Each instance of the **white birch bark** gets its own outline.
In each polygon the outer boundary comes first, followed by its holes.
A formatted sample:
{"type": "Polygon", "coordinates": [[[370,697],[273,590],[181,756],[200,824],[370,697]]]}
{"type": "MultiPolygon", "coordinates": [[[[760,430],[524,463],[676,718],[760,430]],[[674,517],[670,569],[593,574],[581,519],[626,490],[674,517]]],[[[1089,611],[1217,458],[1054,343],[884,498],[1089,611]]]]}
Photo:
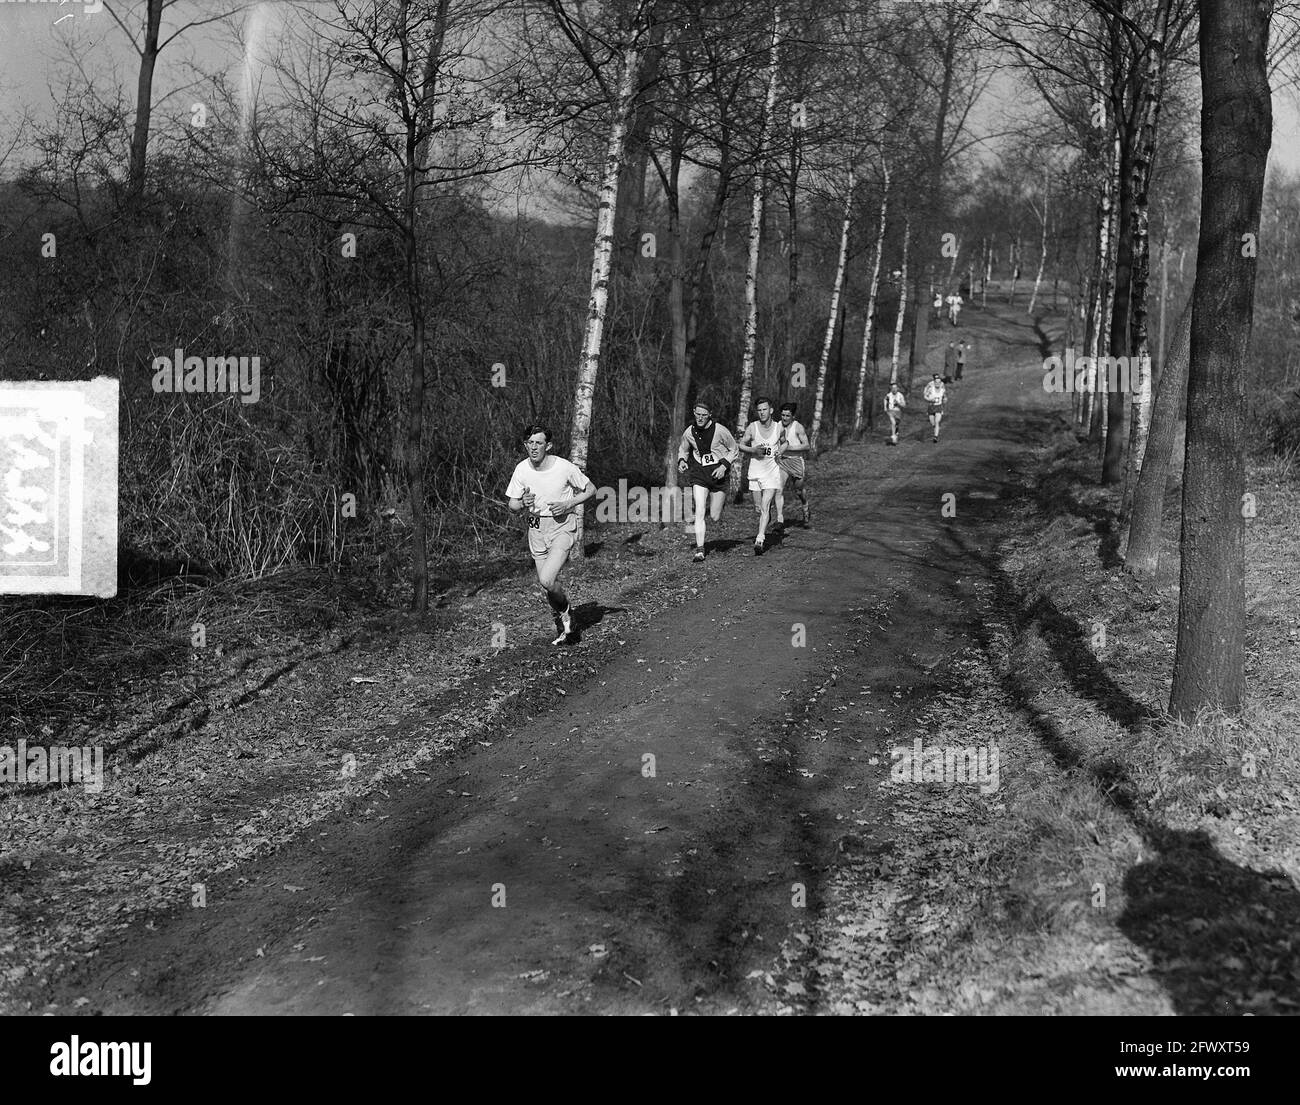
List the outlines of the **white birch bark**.
{"type": "MultiPolygon", "coordinates": [[[[623,52],[622,65],[608,138],[600,193],[591,278],[588,312],[576,387],[570,435],[570,461],[585,472],[594,394],[602,346],[604,323],[607,309],[619,180],[624,158],[626,132],[640,50],[630,43],[623,52]]],[[[575,560],[583,558],[583,513],[577,512],[578,533],[571,556],[575,560]]]]}
{"type": "MultiPolygon", "coordinates": [[[[854,414],[853,429],[855,434],[860,433],[862,428],[866,377],[869,365],[871,336],[873,328],[887,222],[887,209],[890,178],[887,163],[883,163],[883,187],[875,259],[869,292],[867,310],[863,333],[863,341],[854,414]]],[[[874,377],[875,365],[871,364],[870,369],[874,377]]]]}
{"type": "Polygon", "coordinates": [[[1027,310],[1032,317],[1037,296],[1039,292],[1044,271],[1047,251],[1050,177],[1045,175],[1042,208],[1042,228],[1040,258],[1040,262],[1027,310]]]}
{"type": "Polygon", "coordinates": [[[905,231],[903,245],[900,284],[900,297],[895,329],[891,366],[891,385],[897,383],[900,358],[900,352],[907,298],[907,262],[910,237],[910,219],[905,219],[905,231]]]}
{"type": "Polygon", "coordinates": [[[1109,234],[1111,219],[1112,198],[1111,191],[1111,173],[1108,169],[1103,179],[1100,192],[1098,248],[1100,258],[1099,275],[1092,312],[1091,338],[1087,353],[1089,361],[1081,422],[1085,429],[1090,428],[1096,399],[1097,381],[1096,359],[1099,354],[1102,333],[1106,323],[1106,308],[1110,271],[1111,251],[1109,234]]]}
{"type": "MultiPolygon", "coordinates": [[[[780,11],[778,6],[774,12],[767,79],[766,97],[762,125],[758,139],[757,154],[760,167],[755,178],[750,222],[745,291],[746,310],[739,400],[735,431],[738,440],[746,427],[752,395],[757,333],[757,282],[759,265],[765,182],[762,168],[764,144],[773,127],[779,67],[780,11]]],[[[734,493],[740,486],[742,464],[739,459],[731,468],[730,486],[734,493]]]]}
{"type": "Polygon", "coordinates": [[[852,198],[855,181],[854,170],[849,169],[843,214],[840,246],[830,305],[830,310],[819,363],[812,421],[809,433],[810,451],[814,456],[816,452],[824,401],[825,383],[838,314],[846,267],[851,220],[852,198]]]}

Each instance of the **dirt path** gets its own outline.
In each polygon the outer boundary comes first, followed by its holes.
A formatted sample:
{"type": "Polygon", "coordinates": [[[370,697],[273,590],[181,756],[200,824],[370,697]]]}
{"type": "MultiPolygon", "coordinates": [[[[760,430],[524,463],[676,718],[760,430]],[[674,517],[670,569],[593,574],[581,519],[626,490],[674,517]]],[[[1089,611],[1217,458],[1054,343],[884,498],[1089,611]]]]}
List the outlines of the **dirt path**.
{"type": "MultiPolygon", "coordinates": [[[[396,788],[366,819],[336,817],[277,854],[208,887],[208,903],[150,930],[138,926],[58,988],[91,999],[87,1012],[307,1013],[757,1011],[775,1004],[762,979],[818,907],[823,875],[845,837],[870,842],[877,783],[887,774],[889,732],[931,691],[931,673],[967,634],[950,586],[984,570],[960,550],[996,532],[990,508],[1008,457],[1061,407],[1041,391],[1039,336],[1022,314],[972,312],[959,332],[980,342],[965,382],[955,386],[941,445],[931,445],[918,384],[899,448],[885,447],[882,434],[829,455],[815,469],[816,530],[793,529],[761,560],[739,542],[700,569],[700,593],[685,605],[638,625],[611,611],[588,634],[617,633],[627,648],[529,725],[452,763],[442,776],[396,788]],[[831,679],[854,689],[859,710],[818,708],[821,691],[831,679]],[[956,495],[957,517],[942,516],[942,495],[956,495]],[[871,622],[870,648],[859,647],[865,622],[871,622]]],[[[753,510],[728,506],[748,527],[753,510]]]]}

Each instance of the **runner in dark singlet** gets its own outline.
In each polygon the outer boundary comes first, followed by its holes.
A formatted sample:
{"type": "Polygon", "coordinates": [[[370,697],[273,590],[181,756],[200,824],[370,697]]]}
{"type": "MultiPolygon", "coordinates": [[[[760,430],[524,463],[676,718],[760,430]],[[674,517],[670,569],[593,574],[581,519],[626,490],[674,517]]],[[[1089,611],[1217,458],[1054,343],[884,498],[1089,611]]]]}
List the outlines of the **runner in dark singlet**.
{"type": "Polygon", "coordinates": [[[694,423],[683,434],[679,448],[678,471],[688,476],[694,498],[695,562],[702,562],[705,558],[706,502],[709,517],[715,522],[720,520],[728,485],[728,473],[739,454],[736,441],[727,429],[713,420],[708,402],[697,401],[693,411],[694,423]]]}

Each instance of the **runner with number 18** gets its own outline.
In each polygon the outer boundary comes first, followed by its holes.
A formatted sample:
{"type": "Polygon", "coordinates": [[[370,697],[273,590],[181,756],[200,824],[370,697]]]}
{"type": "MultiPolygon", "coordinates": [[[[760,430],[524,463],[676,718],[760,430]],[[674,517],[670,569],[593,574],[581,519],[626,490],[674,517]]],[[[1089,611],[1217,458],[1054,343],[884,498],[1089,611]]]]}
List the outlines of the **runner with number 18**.
{"type": "Polygon", "coordinates": [[[577,510],[596,493],[596,487],[584,473],[567,459],[550,455],[552,439],[550,430],[540,424],[527,427],[524,443],[528,456],[515,467],[506,491],[511,512],[527,511],[528,541],[535,564],[538,580],[551,608],[557,634],[551,645],[566,644],[573,632],[573,616],[568,597],[558,583],[558,577],[577,538],[577,510]]]}

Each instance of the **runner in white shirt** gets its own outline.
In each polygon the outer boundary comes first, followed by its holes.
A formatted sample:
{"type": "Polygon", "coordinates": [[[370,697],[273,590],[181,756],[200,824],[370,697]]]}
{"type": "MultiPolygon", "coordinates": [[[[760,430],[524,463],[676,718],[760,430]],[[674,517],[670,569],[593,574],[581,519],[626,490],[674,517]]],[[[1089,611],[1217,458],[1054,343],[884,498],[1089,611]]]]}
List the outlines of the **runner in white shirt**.
{"type": "Polygon", "coordinates": [[[558,576],[576,540],[577,528],[577,510],[597,492],[595,486],[585,474],[567,459],[548,455],[551,448],[551,431],[538,424],[527,428],[525,442],[528,458],[516,465],[506,491],[512,512],[528,511],[527,519],[529,548],[534,558],[538,580],[551,607],[557,634],[551,645],[565,644],[573,631],[571,606],[565,593],[558,583],[558,576]]]}
{"type": "Polygon", "coordinates": [[[898,428],[901,421],[902,410],[906,405],[906,399],[897,382],[893,382],[884,399],[884,409],[890,421],[891,431],[890,444],[898,445],[898,428]]]}
{"type": "Polygon", "coordinates": [[[928,418],[933,427],[933,441],[937,443],[939,437],[940,425],[943,414],[943,407],[946,400],[946,389],[941,377],[938,373],[934,373],[932,379],[925,387],[923,396],[928,405],[928,418]]]}
{"type": "Polygon", "coordinates": [[[962,298],[958,293],[948,296],[947,301],[949,308],[949,313],[951,324],[955,327],[958,323],[958,318],[963,302],[962,298]]]}
{"type": "Polygon", "coordinates": [[[806,464],[805,459],[811,449],[805,428],[796,420],[797,406],[792,402],[786,402],[780,405],[780,422],[786,438],[785,446],[777,462],[781,478],[781,482],[774,499],[776,513],[775,530],[784,532],[784,491],[787,484],[793,482],[804,511],[803,525],[806,530],[811,524],[811,503],[807,488],[806,464]]]}
{"type": "Polygon", "coordinates": [[[781,478],[777,460],[783,453],[786,445],[786,437],[783,427],[773,419],[773,405],[768,397],[760,397],[755,406],[757,420],[748,425],[739,444],[739,450],[750,455],[749,484],[758,517],[758,530],[754,545],[754,556],[761,556],[764,551],[768,518],[772,502],[779,487],[781,478]]]}

